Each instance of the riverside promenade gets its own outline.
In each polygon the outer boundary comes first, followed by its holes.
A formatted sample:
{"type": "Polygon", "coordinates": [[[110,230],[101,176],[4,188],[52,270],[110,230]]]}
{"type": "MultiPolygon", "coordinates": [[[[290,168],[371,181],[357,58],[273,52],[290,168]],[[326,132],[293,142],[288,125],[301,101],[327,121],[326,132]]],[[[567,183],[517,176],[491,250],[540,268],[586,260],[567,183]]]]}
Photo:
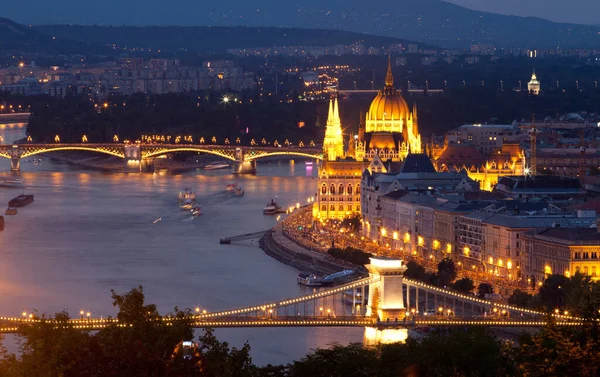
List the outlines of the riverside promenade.
{"type": "Polygon", "coordinates": [[[281,222],[270,231],[266,233],[259,242],[260,246],[267,254],[281,262],[295,267],[301,270],[319,274],[329,274],[346,269],[352,269],[356,270],[358,267],[335,259],[331,257],[325,252],[312,250],[301,245],[292,240],[284,232],[284,225],[281,222]]]}

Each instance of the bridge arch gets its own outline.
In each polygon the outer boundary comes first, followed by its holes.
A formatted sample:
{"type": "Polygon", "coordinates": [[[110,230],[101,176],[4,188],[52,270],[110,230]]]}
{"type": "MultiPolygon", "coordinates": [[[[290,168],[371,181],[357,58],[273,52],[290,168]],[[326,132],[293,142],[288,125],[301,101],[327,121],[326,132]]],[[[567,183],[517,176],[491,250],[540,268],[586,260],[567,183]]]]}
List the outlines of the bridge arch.
{"type": "Polygon", "coordinates": [[[165,154],[179,152],[188,152],[205,153],[219,156],[228,160],[235,161],[234,151],[223,150],[189,146],[190,147],[166,148],[160,148],[152,150],[142,150],[142,158],[148,158],[157,157],[165,154]]]}
{"type": "MultiPolygon", "coordinates": [[[[87,146],[61,146],[41,148],[29,148],[25,146],[22,153],[20,154],[20,158],[25,158],[36,155],[45,153],[49,153],[59,151],[81,151],[94,152],[103,154],[107,154],[115,157],[124,158],[124,151],[116,148],[112,148],[87,146]]],[[[12,157],[2,154],[2,157],[10,158],[12,157]]]]}

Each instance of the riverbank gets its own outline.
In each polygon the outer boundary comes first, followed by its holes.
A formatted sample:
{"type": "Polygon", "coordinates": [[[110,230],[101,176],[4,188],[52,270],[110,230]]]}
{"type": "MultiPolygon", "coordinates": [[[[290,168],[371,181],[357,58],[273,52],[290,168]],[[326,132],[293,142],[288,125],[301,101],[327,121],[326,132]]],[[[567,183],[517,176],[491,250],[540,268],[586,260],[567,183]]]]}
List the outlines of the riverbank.
{"type": "Polygon", "coordinates": [[[268,255],[282,263],[292,266],[300,270],[322,275],[326,275],[347,269],[351,269],[361,273],[365,272],[361,266],[356,266],[333,258],[327,254],[311,250],[300,245],[284,234],[282,227],[281,223],[268,232],[260,239],[259,244],[261,248],[268,255]]]}
{"type": "Polygon", "coordinates": [[[27,123],[31,114],[29,113],[7,113],[5,114],[0,114],[0,124],[9,123],[27,123]]]}

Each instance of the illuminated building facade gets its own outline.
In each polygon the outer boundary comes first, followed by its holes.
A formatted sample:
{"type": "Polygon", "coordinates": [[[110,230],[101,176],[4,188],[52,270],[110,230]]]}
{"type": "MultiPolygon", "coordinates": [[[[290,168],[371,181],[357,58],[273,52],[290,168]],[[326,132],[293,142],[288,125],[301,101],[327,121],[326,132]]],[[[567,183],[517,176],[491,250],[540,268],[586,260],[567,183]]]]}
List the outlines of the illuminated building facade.
{"type": "Polygon", "coordinates": [[[577,273],[581,273],[596,281],[600,279],[600,234],[597,228],[554,228],[530,231],[523,236],[525,251],[528,261],[526,271],[529,282],[533,285],[542,282],[551,274],[561,274],[570,277],[577,273]]]}
{"type": "Polygon", "coordinates": [[[328,117],[324,141],[324,159],[319,170],[319,174],[317,198],[313,207],[313,215],[318,218],[333,218],[342,219],[351,215],[361,213],[361,177],[364,170],[387,173],[395,165],[404,160],[409,153],[421,153],[421,137],[418,131],[418,123],[416,106],[411,112],[406,102],[395,88],[390,62],[388,57],[388,69],[384,87],[372,102],[365,118],[364,124],[360,124],[358,135],[353,139],[351,134],[345,151],[337,98],[330,100],[328,117]]]}

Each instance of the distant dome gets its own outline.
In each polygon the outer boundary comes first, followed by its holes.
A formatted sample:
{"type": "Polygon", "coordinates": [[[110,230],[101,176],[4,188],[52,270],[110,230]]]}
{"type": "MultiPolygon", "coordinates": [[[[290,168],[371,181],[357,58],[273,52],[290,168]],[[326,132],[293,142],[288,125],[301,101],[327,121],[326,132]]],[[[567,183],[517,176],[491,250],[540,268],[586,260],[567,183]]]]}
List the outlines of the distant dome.
{"type": "Polygon", "coordinates": [[[378,94],[369,107],[368,120],[376,120],[378,121],[407,119],[409,116],[409,108],[405,100],[395,88],[386,85],[378,94]]]}

